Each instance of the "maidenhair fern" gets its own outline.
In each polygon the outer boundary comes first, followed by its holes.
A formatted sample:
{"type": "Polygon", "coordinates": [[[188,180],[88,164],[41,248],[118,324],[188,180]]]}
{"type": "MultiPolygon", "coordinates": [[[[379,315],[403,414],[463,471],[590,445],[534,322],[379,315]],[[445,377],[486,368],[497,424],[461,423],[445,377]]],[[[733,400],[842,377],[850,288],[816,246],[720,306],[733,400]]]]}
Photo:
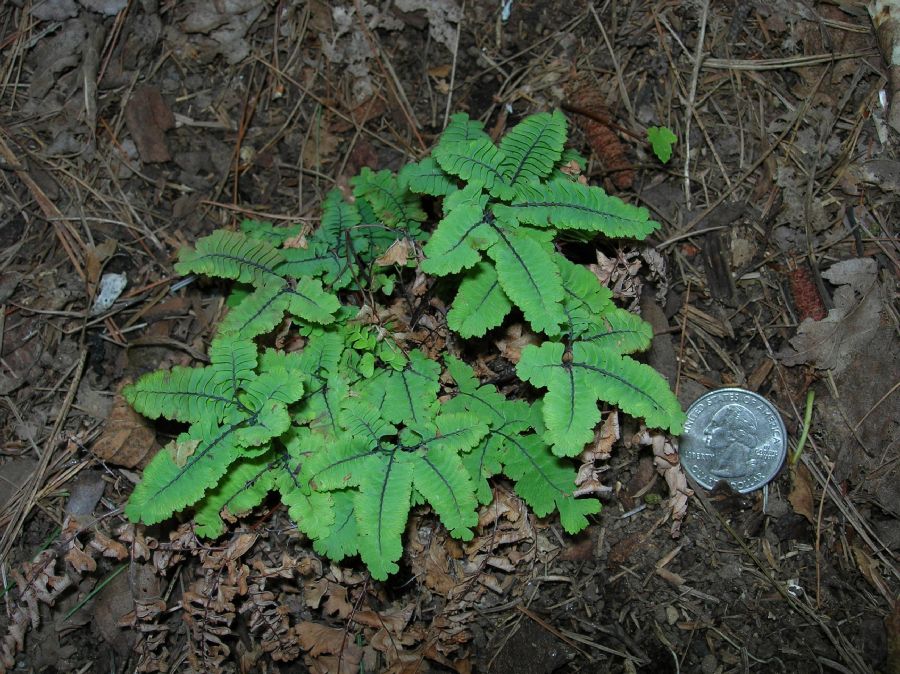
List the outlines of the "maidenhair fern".
{"type": "Polygon", "coordinates": [[[221,535],[227,519],[246,514],[274,490],[318,552],[337,560],[357,553],[379,580],[396,571],[409,510],[427,502],[454,538],[471,539],[479,505],[492,501],[491,477],[504,473],[539,517],[558,511],[564,529],[577,533],[600,508],[598,500],[573,498],[575,467],[571,460],[593,439],[602,401],[678,434],[684,415],[662,377],[628,355],[649,346],[650,327],[638,317],[615,306],[595,275],[563,256],[556,242],[563,235],[644,238],[658,226],[646,212],[571,177],[571,162],[581,159],[565,148],[566,120],[559,111],[529,116],[495,144],[477,121],[455,114],[432,155],[398,172],[364,170],[350,181],[352,198],[335,189],[325,197],[320,224],[312,233],[248,220],[238,232],[218,230],[180,253],[177,271],[231,279],[237,283],[209,351],[209,366],[150,373],[123,391],[136,410],[152,418],[167,417],[188,426],[149,463],[125,510],[132,520],[152,524],[191,506],[198,535],[221,535]],[[544,342],[524,348],[516,370],[522,382],[517,400],[480,381],[472,368],[457,356],[427,350],[377,302],[405,280],[403,267],[418,267],[417,280],[446,277],[432,289],[450,302],[445,325],[464,339],[484,335],[517,309],[544,342]],[[276,343],[303,344],[290,352],[261,346],[277,330],[276,343]],[[442,216],[430,224],[422,195],[428,195],[442,216]],[[400,244],[410,253],[398,256],[387,253],[400,244]]]}

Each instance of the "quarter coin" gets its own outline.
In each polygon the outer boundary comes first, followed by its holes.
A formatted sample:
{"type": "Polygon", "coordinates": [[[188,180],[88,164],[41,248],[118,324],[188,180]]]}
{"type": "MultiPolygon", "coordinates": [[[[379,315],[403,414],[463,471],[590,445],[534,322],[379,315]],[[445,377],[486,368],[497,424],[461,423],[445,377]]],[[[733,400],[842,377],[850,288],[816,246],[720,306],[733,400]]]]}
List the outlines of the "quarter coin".
{"type": "Polygon", "coordinates": [[[683,433],[679,442],[680,461],[684,469],[704,488],[711,489],[721,480],[727,481],[733,490],[742,493],[751,492],[767,484],[780,470],[785,460],[787,448],[787,432],[777,409],[761,395],[739,388],[725,388],[710,392],[700,397],[689,407],[683,433]]]}

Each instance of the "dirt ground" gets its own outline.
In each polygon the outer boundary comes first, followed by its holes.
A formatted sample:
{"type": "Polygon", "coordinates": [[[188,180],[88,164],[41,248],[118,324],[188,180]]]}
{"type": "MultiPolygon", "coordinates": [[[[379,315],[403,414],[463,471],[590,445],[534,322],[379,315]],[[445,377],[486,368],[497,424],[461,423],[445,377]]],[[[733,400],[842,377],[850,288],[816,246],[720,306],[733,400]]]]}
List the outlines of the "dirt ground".
{"type": "MultiPolygon", "coordinates": [[[[900,487],[897,277],[900,270],[898,120],[887,107],[900,74],[881,59],[900,39],[887,19],[877,34],[865,2],[774,0],[763,2],[568,2],[453,0],[254,2],[247,0],[6,0],[0,9],[0,568],[4,588],[0,672],[265,672],[869,672],[900,673],[900,487]],[[555,518],[535,519],[502,479],[495,483],[495,504],[484,509],[474,542],[454,542],[426,509],[410,518],[402,573],[384,584],[372,581],[359,561],[338,565],[316,555],[274,497],[214,542],[194,537],[188,516],[148,528],[130,525],[121,509],[148,458],[173,434],[173,426],[144,422],[118,395],[123,382],[152,369],[202,362],[223,304],[225,285],[183,279],[172,269],[177,250],[219,227],[235,227],[242,218],[315,225],[322,196],[366,167],[395,169],[427,152],[452,112],[465,111],[497,136],[527,114],[563,108],[575,147],[589,158],[589,181],[650,210],[663,227],[647,245],[583,244],[582,261],[605,269],[619,304],[642,313],[657,335],[644,359],[667,376],[685,407],[707,390],[736,385],[761,393],[779,409],[796,451],[810,391],[814,396],[801,455],[765,489],[744,495],[687,483],[672,453],[678,442],[621,417],[621,438],[599,472],[609,495],[585,533],[568,537],[555,518]],[[645,141],[650,126],[668,126],[679,139],[664,165],[645,141]],[[127,281],[122,293],[101,289],[102,279],[127,281]]],[[[503,329],[485,343],[484,359],[498,360],[503,329]]]]}

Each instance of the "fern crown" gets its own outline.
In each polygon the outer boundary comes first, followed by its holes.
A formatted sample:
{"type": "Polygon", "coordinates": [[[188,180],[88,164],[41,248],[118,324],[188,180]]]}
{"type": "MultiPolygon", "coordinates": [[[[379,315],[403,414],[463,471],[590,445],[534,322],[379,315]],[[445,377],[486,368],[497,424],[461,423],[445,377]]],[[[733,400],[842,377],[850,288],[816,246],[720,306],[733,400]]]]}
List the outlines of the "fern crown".
{"type": "MultiPolygon", "coordinates": [[[[648,347],[652,332],[640,318],[613,305],[610,293],[588,269],[568,261],[555,242],[564,235],[644,238],[659,226],[645,211],[575,179],[571,167],[585,161],[565,146],[567,125],[560,111],[527,116],[495,145],[480,122],[455,114],[431,155],[397,173],[367,169],[351,180],[352,200],[335,189],[325,197],[320,225],[312,232],[247,220],[238,231],[217,230],[180,253],[176,271],[230,279],[236,284],[210,350],[208,366],[150,373],[123,391],[136,410],[151,418],[165,417],[187,424],[187,429],[153,458],[125,509],[131,520],[153,524],[191,506],[198,534],[215,537],[225,531],[225,519],[248,512],[274,490],[317,551],[336,560],[358,553],[374,577],[382,580],[397,570],[410,507],[427,502],[454,537],[471,539],[479,505],[492,501],[490,478],[503,472],[539,517],[557,510],[565,530],[577,533],[601,507],[597,499],[574,499],[574,457],[593,439],[602,400],[677,434],[684,415],[662,376],[627,355],[648,347]],[[399,333],[378,301],[396,293],[414,274],[450,301],[445,324],[435,328],[439,336],[451,331],[463,339],[482,337],[517,311],[545,341],[523,348],[515,373],[537,391],[537,400],[511,399],[480,379],[458,355],[436,354],[432,344],[416,342],[411,326],[399,333]],[[442,215],[432,225],[424,204],[435,203],[442,215]],[[260,346],[287,343],[288,350],[260,346]]],[[[430,295],[403,294],[414,316],[426,312],[430,295]]]]}

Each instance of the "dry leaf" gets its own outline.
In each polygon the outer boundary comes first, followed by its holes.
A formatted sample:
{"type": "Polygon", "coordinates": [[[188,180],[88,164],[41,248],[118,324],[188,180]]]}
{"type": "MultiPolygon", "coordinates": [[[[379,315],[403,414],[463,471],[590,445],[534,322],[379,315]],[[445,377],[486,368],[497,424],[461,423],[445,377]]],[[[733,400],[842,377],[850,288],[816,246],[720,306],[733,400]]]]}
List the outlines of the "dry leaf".
{"type": "Polygon", "coordinates": [[[128,468],[140,467],[154,451],[156,446],[155,433],[146,418],[134,411],[121,395],[117,394],[114,404],[105,424],[103,433],[93,445],[92,450],[97,457],[111,464],[128,468]]]}
{"type": "Polygon", "coordinates": [[[807,519],[811,524],[815,525],[815,502],[812,484],[812,479],[808,469],[800,463],[791,471],[792,485],[788,499],[796,513],[801,515],[807,519]]]}
{"type": "Polygon", "coordinates": [[[879,326],[883,302],[877,278],[877,262],[870,258],[856,258],[837,263],[821,274],[830,282],[839,286],[834,295],[834,307],[822,321],[807,319],[800,324],[796,336],[790,340],[791,347],[780,354],[785,365],[809,363],[820,369],[831,369],[837,374],[849,365],[853,358],[871,339],[879,326]]]}
{"type": "Polygon", "coordinates": [[[495,344],[500,351],[501,355],[515,365],[520,359],[522,349],[526,346],[532,344],[537,345],[540,341],[537,335],[524,327],[521,323],[516,323],[511,325],[507,328],[503,337],[495,341],[495,344]]]}
{"type": "Polygon", "coordinates": [[[125,122],[139,152],[141,159],[144,163],[163,163],[169,161],[171,157],[165,141],[165,132],[175,126],[175,117],[157,88],[150,86],[144,86],[135,90],[125,105],[125,122]]]}
{"type": "Polygon", "coordinates": [[[408,260],[410,251],[410,244],[407,238],[395,240],[387,250],[382,255],[375,259],[375,264],[383,266],[390,266],[394,265],[405,266],[408,260]]]}
{"type": "Polygon", "coordinates": [[[334,628],[308,621],[302,621],[295,628],[301,648],[306,651],[312,656],[316,657],[324,653],[336,653],[340,651],[345,640],[345,630],[338,628],[334,628]]]}
{"type": "Polygon", "coordinates": [[[668,503],[673,520],[670,532],[672,538],[679,538],[681,525],[686,515],[689,497],[693,495],[693,491],[688,486],[686,476],[680,464],[678,453],[671,440],[661,433],[651,433],[644,428],[636,438],[638,444],[651,446],[654,457],[654,464],[659,474],[663,476],[667,484],[669,496],[668,503]]]}
{"type": "Polygon", "coordinates": [[[852,549],[857,566],[860,572],[870,585],[890,601],[893,597],[891,590],[886,583],[879,569],[877,561],[870,556],[866,551],[861,548],[854,545],[852,549]]]}
{"type": "Polygon", "coordinates": [[[430,76],[437,79],[440,78],[445,78],[449,76],[451,72],[451,64],[444,64],[428,68],[426,72],[430,76]]]}
{"type": "Polygon", "coordinates": [[[394,635],[399,635],[403,630],[409,621],[416,606],[412,604],[403,609],[399,610],[377,612],[369,609],[357,611],[351,615],[353,622],[377,629],[386,629],[394,635]]]}

